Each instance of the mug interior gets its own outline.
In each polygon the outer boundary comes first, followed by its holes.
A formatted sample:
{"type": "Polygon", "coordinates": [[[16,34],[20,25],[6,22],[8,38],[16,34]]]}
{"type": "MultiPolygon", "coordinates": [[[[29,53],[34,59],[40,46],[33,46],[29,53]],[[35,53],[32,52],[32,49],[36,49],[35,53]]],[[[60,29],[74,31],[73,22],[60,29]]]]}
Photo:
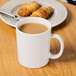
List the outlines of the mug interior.
{"type": "MultiPolygon", "coordinates": [[[[21,25],[29,23],[39,23],[44,25],[49,28],[48,29],[47,31],[51,29],[51,23],[47,20],[42,18],[36,17],[27,17],[23,19],[21,19],[21,20],[17,22],[16,27],[16,29],[20,31],[19,28],[21,25]]],[[[46,32],[46,31],[45,30],[45,32],[46,32]]],[[[23,31],[23,33],[24,33],[24,32],[23,31]]],[[[44,32],[43,31],[43,33],[44,33],[44,32]]],[[[28,34],[28,33],[27,32],[27,34],[28,34]]]]}

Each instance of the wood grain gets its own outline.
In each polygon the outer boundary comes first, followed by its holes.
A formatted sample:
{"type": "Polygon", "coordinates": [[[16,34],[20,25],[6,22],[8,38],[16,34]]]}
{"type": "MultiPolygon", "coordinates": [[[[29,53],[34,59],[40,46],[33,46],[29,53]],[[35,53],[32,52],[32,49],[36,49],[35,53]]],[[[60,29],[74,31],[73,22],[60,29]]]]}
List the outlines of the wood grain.
{"type": "MultiPolygon", "coordinates": [[[[65,44],[64,52],[62,56],[61,57],[61,58],[55,60],[51,60],[50,58],[50,62],[45,67],[38,69],[29,69],[22,66],[18,63],[17,57],[17,53],[16,38],[16,33],[15,28],[11,27],[5,23],[1,20],[0,21],[0,76],[76,76],[76,6],[66,3],[60,2],[66,6],[64,7],[67,7],[68,12],[68,16],[66,20],[61,24],[59,26],[55,27],[52,29],[52,33],[56,33],[62,36],[64,40],[65,44]]],[[[56,53],[58,52],[59,48],[59,43],[56,39],[52,39],[51,42],[52,42],[51,47],[51,52],[56,53]]],[[[6,2],[9,0],[0,0],[0,6],[1,6],[6,2]]]]}

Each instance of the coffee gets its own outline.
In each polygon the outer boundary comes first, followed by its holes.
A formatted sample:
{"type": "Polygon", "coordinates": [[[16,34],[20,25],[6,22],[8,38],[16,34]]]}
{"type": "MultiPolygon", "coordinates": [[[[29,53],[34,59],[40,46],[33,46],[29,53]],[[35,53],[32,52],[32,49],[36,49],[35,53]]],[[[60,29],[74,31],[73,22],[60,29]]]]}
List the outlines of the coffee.
{"type": "Polygon", "coordinates": [[[26,23],[28,24],[24,24],[19,27],[19,30],[25,33],[33,34],[37,34],[42,33],[48,30],[48,27],[42,24],[38,23],[26,23]]]}

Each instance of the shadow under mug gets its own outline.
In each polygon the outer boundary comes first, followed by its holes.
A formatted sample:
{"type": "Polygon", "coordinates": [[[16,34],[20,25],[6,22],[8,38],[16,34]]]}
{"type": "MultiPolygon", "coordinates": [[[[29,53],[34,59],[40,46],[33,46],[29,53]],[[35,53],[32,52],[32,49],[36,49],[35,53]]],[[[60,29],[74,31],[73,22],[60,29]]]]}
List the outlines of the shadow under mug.
{"type": "Polygon", "coordinates": [[[39,68],[44,66],[49,62],[49,58],[53,59],[57,59],[58,58],[62,55],[64,47],[64,43],[62,37],[57,34],[51,34],[51,23],[47,20],[42,18],[34,17],[27,17],[17,22],[16,27],[16,32],[17,42],[18,56],[19,63],[25,67],[32,68],[39,68]],[[45,32],[38,34],[30,34],[22,32],[18,29],[21,25],[26,24],[28,23],[39,23],[47,26],[48,28],[49,29],[45,32]],[[51,53],[50,52],[50,39],[53,38],[57,38],[59,40],[61,45],[59,53],[54,55],[51,53]]]}

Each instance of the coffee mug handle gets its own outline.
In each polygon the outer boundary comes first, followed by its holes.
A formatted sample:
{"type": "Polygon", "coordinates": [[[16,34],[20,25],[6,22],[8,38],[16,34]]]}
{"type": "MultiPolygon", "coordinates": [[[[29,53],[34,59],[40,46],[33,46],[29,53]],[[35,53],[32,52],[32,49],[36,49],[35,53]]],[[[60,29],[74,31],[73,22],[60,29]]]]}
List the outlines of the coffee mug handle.
{"type": "Polygon", "coordinates": [[[59,53],[54,55],[55,54],[50,53],[49,56],[51,59],[55,59],[59,58],[62,54],[64,49],[64,42],[62,38],[62,37],[57,34],[53,34],[52,33],[51,38],[56,38],[60,41],[60,45],[61,45],[59,53]]]}

